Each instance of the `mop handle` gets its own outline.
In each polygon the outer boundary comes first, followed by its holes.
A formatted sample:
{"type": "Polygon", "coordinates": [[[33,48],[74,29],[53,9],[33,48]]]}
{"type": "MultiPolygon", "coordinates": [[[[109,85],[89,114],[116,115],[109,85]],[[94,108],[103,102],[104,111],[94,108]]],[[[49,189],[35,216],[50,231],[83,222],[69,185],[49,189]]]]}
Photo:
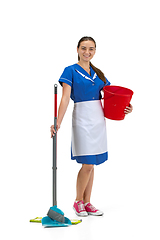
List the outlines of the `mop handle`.
{"type": "Polygon", "coordinates": [[[58,87],[56,83],[54,86],[54,117],[57,118],[57,87],[58,87]]]}
{"type": "MultiPolygon", "coordinates": [[[[53,206],[57,205],[57,132],[54,134],[53,139],[53,206]]],[[[57,103],[57,87],[58,87],[56,83],[54,86],[54,125],[55,131],[57,131],[57,103]]]]}

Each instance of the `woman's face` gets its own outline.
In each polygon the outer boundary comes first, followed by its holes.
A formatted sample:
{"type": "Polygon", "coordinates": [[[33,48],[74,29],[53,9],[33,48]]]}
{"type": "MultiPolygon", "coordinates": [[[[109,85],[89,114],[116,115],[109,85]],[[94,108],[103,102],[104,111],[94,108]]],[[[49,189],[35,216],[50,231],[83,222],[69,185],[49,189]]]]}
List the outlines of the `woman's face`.
{"type": "Polygon", "coordinates": [[[93,41],[83,41],[82,43],[81,41],[79,48],[77,48],[77,53],[79,54],[80,60],[80,61],[84,61],[87,62],[91,60],[95,54],[96,50],[95,45],[93,41]]]}

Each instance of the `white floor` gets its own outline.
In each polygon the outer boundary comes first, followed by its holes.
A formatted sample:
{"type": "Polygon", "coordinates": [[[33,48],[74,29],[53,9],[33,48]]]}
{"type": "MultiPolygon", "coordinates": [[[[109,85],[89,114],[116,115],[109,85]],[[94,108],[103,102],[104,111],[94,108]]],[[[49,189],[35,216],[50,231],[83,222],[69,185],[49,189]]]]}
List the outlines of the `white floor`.
{"type": "MultiPolygon", "coordinates": [[[[65,227],[61,228],[46,228],[42,227],[40,223],[29,223],[28,219],[24,216],[21,220],[13,217],[4,222],[3,231],[6,231],[3,239],[8,239],[14,236],[18,239],[49,239],[73,239],[82,240],[93,239],[98,239],[99,237],[102,239],[116,240],[117,239],[132,240],[149,239],[160,240],[159,223],[159,213],[153,206],[149,208],[141,202],[136,205],[132,203],[132,206],[127,205],[123,206],[114,204],[109,206],[101,206],[105,213],[103,217],[91,217],[84,218],[81,224],[74,226],[65,227]]],[[[72,211],[72,210],[65,213],[67,217],[76,218],[72,211]]]]}
{"type": "MultiPolygon", "coordinates": [[[[160,200],[159,193],[158,168],[151,176],[152,168],[145,168],[142,176],[140,170],[135,172],[137,173],[133,180],[134,171],[125,174],[127,168],[121,168],[121,174],[118,174],[118,167],[114,166],[113,172],[113,161],[109,161],[102,166],[95,169],[95,179],[92,197],[92,203],[98,208],[104,211],[104,216],[100,217],[96,217],[90,216],[82,219],[82,223],[78,225],[60,228],[45,228],[39,223],[31,223],[28,221],[32,218],[45,216],[51,204],[51,199],[50,190],[51,184],[43,184],[47,182],[42,176],[39,180],[31,181],[30,176],[25,182],[23,181],[18,185],[18,179],[13,181],[11,185],[11,192],[4,192],[7,194],[1,200],[1,231],[2,239],[10,239],[14,236],[18,239],[30,240],[39,239],[54,239],[58,240],[62,239],[93,240],[98,238],[112,240],[122,239],[125,240],[136,240],[149,239],[160,240],[160,209],[159,204],[160,200]]],[[[73,219],[78,218],[73,211],[72,206],[74,200],[75,190],[74,174],[70,174],[66,179],[67,173],[63,172],[65,181],[60,181],[61,173],[59,173],[58,196],[58,207],[64,212],[66,217],[73,219]]],[[[71,162],[76,169],[77,165],[71,162]]],[[[139,167],[142,171],[141,165],[139,167]]]]}

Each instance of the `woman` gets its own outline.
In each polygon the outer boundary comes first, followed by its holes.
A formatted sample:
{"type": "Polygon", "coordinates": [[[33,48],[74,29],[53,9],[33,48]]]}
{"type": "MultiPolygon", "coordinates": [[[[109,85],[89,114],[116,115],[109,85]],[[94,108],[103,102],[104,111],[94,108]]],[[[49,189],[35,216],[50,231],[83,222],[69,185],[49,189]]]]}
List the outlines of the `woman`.
{"type": "MultiPolygon", "coordinates": [[[[101,71],[91,64],[90,60],[94,57],[96,50],[96,43],[94,39],[90,37],[84,37],[80,39],[77,47],[78,59],[78,63],[65,68],[64,71],[59,80],[60,83],[63,87],[63,92],[58,112],[57,125],[57,130],[59,129],[68,106],[70,98],[74,101],[74,107],[72,121],[72,143],[71,158],[81,164],[83,165],[78,174],[77,181],[77,188],[76,186],[77,194],[73,208],[78,216],[84,216],[93,215],[98,216],[103,215],[103,212],[95,208],[90,202],[92,188],[94,175],[94,165],[98,165],[104,163],[108,158],[106,131],[106,125],[101,102],[101,91],[105,85],[110,85],[110,83],[101,71]]],[[[125,109],[125,114],[132,112],[132,107],[131,105],[125,109]]],[[[51,138],[55,132],[53,124],[51,127],[51,138]]]]}

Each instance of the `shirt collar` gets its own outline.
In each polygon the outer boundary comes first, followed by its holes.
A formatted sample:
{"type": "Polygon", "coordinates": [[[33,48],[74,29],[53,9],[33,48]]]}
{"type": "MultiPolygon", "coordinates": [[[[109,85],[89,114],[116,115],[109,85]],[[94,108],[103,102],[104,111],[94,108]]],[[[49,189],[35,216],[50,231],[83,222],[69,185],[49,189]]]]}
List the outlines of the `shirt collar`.
{"type": "Polygon", "coordinates": [[[96,78],[95,73],[93,79],[91,78],[90,78],[82,73],[76,69],[75,68],[76,72],[77,72],[83,77],[86,79],[91,81],[94,82],[94,80],[92,80],[96,78]]]}

